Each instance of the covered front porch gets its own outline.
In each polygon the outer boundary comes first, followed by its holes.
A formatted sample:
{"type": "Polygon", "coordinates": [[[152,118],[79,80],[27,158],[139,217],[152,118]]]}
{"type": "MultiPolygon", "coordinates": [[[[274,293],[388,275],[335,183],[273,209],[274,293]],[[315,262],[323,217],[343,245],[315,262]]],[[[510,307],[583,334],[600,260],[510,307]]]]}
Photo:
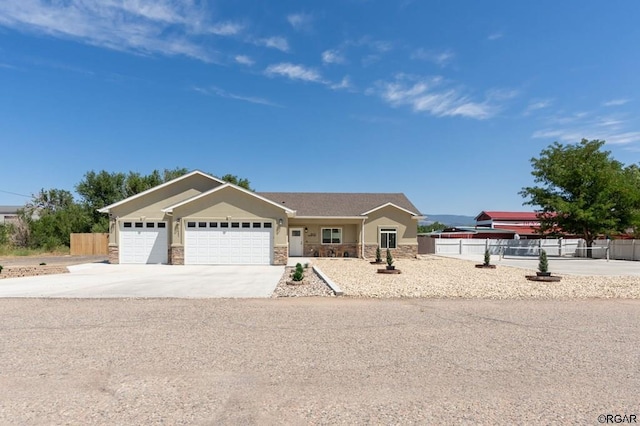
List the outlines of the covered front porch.
{"type": "Polygon", "coordinates": [[[289,257],[362,257],[362,249],[364,217],[338,218],[298,218],[289,219],[288,229],[289,235],[289,257]]]}

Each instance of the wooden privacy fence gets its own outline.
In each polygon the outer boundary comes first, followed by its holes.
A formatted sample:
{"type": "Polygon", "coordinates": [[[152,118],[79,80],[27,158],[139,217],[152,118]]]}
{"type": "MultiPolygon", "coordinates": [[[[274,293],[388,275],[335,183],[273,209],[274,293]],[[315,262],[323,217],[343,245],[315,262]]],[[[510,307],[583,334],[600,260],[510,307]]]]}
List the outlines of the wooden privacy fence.
{"type": "Polygon", "coordinates": [[[108,255],[108,233],[72,233],[70,236],[70,255],[108,255]]]}

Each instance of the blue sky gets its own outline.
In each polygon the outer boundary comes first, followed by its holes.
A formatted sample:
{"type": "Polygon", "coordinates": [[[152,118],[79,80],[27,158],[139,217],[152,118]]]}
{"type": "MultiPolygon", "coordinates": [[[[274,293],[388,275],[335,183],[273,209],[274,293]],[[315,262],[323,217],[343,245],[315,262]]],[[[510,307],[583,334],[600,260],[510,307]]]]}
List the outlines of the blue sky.
{"type": "Polygon", "coordinates": [[[532,183],[529,159],[554,141],[573,143],[583,139],[605,139],[615,158],[626,164],[640,162],[640,48],[640,1],[405,1],[345,0],[340,1],[2,0],[0,10],[0,205],[25,203],[27,196],[43,188],[72,189],[88,170],[139,171],[179,167],[247,177],[258,191],[404,192],[423,213],[477,214],[482,210],[528,210],[517,191],[532,183]]]}

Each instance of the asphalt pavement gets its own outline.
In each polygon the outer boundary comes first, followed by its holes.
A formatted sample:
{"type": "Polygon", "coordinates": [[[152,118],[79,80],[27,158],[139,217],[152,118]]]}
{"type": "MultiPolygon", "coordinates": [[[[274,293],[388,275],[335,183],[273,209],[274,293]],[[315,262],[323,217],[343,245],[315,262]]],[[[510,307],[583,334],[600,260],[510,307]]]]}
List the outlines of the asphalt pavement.
{"type": "Polygon", "coordinates": [[[0,299],[0,424],[196,424],[200,425],[415,424],[601,424],[610,419],[639,416],[640,300],[547,301],[373,300],[342,298],[288,298],[284,299],[0,299]]]}

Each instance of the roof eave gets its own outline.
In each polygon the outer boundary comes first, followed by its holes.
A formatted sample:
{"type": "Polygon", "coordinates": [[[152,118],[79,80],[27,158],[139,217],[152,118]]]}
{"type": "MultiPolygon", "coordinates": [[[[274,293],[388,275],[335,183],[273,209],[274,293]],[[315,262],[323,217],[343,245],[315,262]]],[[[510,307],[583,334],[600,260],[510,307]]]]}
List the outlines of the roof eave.
{"type": "Polygon", "coordinates": [[[289,215],[295,215],[296,211],[288,208],[246,189],[230,183],[226,182],[224,184],[203,193],[197,195],[188,199],[175,204],[161,210],[162,212],[167,213],[172,213],[174,209],[183,205],[187,204],[196,200],[207,196],[226,188],[232,188],[240,191],[250,195],[276,207],[278,207],[285,211],[289,215]]]}
{"type": "Polygon", "coordinates": [[[200,175],[208,178],[221,184],[227,183],[215,177],[205,173],[198,170],[193,171],[188,173],[144,191],[99,209],[96,210],[101,213],[109,213],[112,208],[116,207],[132,200],[138,198],[162,188],[166,187],[176,182],[187,178],[194,175],[200,175]]]}

